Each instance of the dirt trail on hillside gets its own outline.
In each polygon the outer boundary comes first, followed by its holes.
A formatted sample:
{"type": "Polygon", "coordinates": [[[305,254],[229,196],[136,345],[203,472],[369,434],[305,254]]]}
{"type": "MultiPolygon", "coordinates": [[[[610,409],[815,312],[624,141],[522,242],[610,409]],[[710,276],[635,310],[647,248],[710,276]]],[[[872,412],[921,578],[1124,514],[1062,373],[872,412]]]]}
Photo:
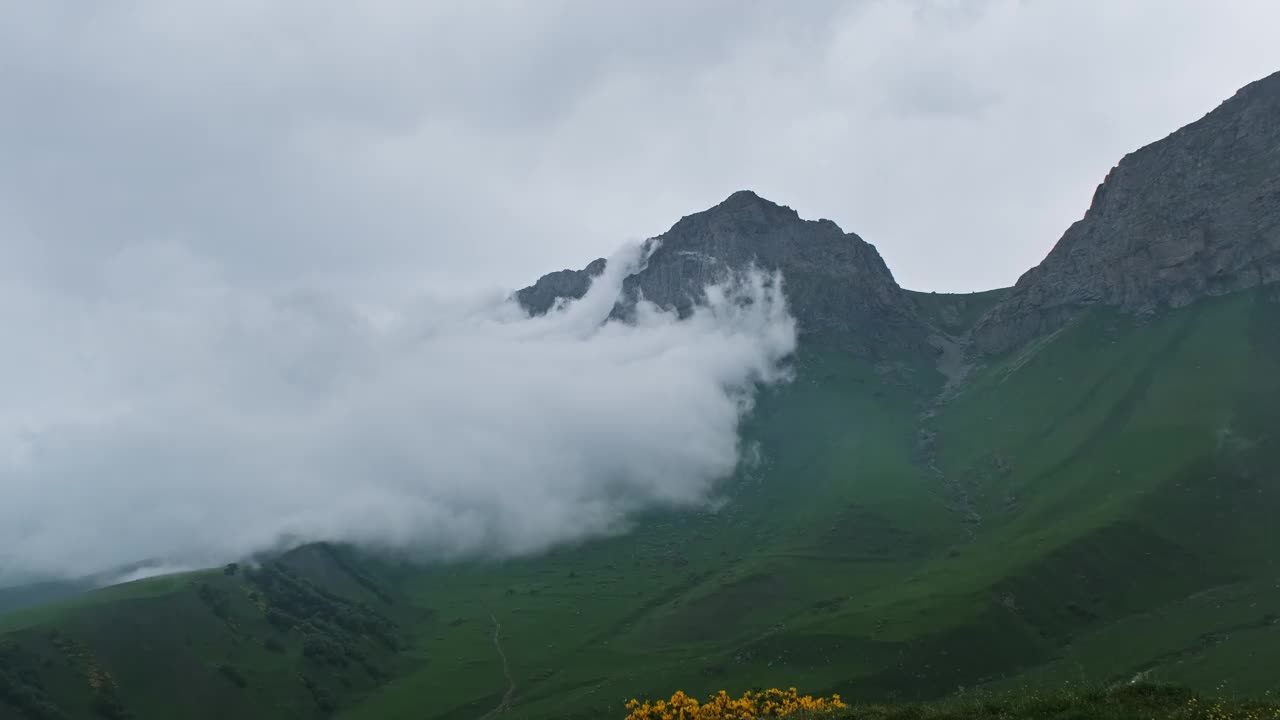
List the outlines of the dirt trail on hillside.
{"type": "Polygon", "coordinates": [[[501,661],[503,673],[507,683],[507,687],[499,704],[493,709],[481,717],[480,720],[486,720],[509,710],[516,688],[513,677],[510,672],[508,660],[501,643],[501,625],[491,612],[490,617],[494,626],[494,631],[492,641],[496,651],[501,661]]]}
{"type": "Polygon", "coordinates": [[[946,380],[939,393],[918,417],[915,451],[916,460],[932,475],[943,490],[947,499],[947,507],[960,515],[971,538],[983,519],[976,509],[965,484],[956,478],[950,477],[943,471],[938,462],[938,432],[935,421],[939,412],[958,393],[974,366],[967,358],[968,338],[964,336],[957,338],[936,330],[930,337],[930,342],[939,352],[936,367],[946,380]]]}

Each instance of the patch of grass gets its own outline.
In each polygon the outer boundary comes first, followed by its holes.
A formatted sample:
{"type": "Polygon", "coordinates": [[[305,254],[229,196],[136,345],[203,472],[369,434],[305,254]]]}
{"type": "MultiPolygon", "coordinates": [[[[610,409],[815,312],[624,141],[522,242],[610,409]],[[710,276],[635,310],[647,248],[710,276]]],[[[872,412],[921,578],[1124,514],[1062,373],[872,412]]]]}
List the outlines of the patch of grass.
{"type": "Polygon", "coordinates": [[[1136,720],[1142,718],[1157,718],[1161,720],[1273,720],[1280,717],[1280,703],[1204,699],[1184,687],[1148,684],[1135,684],[1108,689],[1027,689],[996,694],[976,693],[945,701],[931,703],[854,705],[839,712],[822,716],[838,720],[1048,720],[1136,720]]]}

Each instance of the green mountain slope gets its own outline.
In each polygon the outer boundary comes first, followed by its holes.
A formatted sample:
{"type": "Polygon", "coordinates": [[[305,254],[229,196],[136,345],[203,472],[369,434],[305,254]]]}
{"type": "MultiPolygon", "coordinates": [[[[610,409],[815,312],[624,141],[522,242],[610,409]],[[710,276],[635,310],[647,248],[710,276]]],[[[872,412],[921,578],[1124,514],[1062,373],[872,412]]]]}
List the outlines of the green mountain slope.
{"type": "Polygon", "coordinates": [[[985,682],[1115,681],[1139,675],[1212,689],[1224,681],[1243,693],[1280,692],[1272,667],[1280,660],[1280,568],[1272,555],[1280,543],[1280,448],[1274,438],[1280,404],[1280,291],[1273,286],[1204,301],[1142,321],[1104,309],[1091,311],[1040,343],[974,370],[961,393],[934,406],[944,378],[926,368],[877,366],[818,348],[800,354],[797,381],[762,398],[745,436],[763,449],[763,461],[725,488],[726,503],[717,513],[654,515],[624,536],[525,560],[428,568],[318,549],[294,553],[286,562],[326,592],[365,603],[396,625],[397,650],[346,637],[378,667],[372,673],[351,660],[341,673],[306,652],[307,632],[276,630],[251,597],[253,582],[221,571],[134,583],[90,596],[73,607],[11,616],[6,643],[29,656],[48,696],[72,717],[89,717],[88,668],[109,672],[120,704],[144,718],[178,706],[190,717],[320,716],[330,699],[345,718],[476,717],[501,706],[511,685],[511,713],[520,717],[609,716],[625,696],[791,684],[863,698],[928,697],[985,682]],[[928,471],[918,431],[923,416],[936,431],[931,447],[944,482],[928,471]],[[229,596],[235,621],[225,621],[198,593],[203,584],[229,596]],[[247,687],[227,679],[223,666],[234,667],[247,687]]]}
{"type": "Polygon", "coordinates": [[[416,610],[396,607],[359,571],[345,571],[337,550],[315,545],[252,569],[235,567],[148,579],[100,590],[65,602],[0,617],[0,717],[53,718],[203,717],[220,718],[314,717],[331,713],[338,698],[362,692],[384,682],[402,645],[400,623],[417,619],[416,610]]]}

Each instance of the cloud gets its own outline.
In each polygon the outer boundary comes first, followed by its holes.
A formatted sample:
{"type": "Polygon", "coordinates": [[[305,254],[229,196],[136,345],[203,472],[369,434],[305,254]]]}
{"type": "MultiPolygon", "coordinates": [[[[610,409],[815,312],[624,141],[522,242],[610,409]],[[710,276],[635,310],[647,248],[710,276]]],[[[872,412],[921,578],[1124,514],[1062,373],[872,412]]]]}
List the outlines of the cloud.
{"type": "Polygon", "coordinates": [[[6,3],[0,31],[0,86],[6,90],[0,126],[0,227],[0,244],[21,233],[51,281],[77,287],[93,280],[93,265],[134,244],[175,243],[218,265],[228,282],[255,286],[318,285],[370,293],[432,285],[520,284],[550,268],[580,267],[623,238],[644,238],[744,187],[795,208],[805,217],[827,217],[876,244],[903,285],[924,290],[975,290],[1013,283],[1082,214],[1097,184],[1120,156],[1201,116],[1244,84],[1280,68],[1276,2],[933,0],[779,3],[719,0],[603,4],[571,0],[517,3],[372,0],[363,3],[148,0],[85,7],[69,0],[6,3]]]}
{"type": "Polygon", "coordinates": [[[0,364],[18,391],[0,412],[0,576],[77,575],[145,560],[171,565],[212,564],[295,541],[330,540],[415,550],[435,557],[520,554],[624,529],[629,515],[650,507],[704,507],[739,460],[737,428],[757,384],[785,380],[783,362],[797,341],[778,278],[748,274],[732,285],[708,288],[705,304],[684,320],[643,303],[633,323],[606,321],[626,276],[644,264],[637,245],[618,253],[584,298],[532,319],[501,294],[420,297],[398,306],[364,306],[321,291],[273,295],[232,288],[196,259],[163,245],[118,261],[93,300],[9,287],[1,311],[41,327],[0,364]]]}

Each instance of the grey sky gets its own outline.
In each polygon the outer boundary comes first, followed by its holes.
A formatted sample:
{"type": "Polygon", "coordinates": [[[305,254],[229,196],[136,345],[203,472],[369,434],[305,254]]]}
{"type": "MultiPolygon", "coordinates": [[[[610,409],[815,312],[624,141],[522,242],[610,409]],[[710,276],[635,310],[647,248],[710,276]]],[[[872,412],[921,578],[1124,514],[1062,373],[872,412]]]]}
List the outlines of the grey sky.
{"type": "Polygon", "coordinates": [[[905,287],[964,291],[1008,284],[1045,254],[1120,156],[1202,115],[1242,85],[1280,68],[1280,4],[1272,2],[736,2],[296,2],[144,0],[116,3],[0,1],[0,395],[0,579],[86,572],[150,557],[181,564],[230,559],[289,538],[351,540],[453,553],[520,553],[621,528],[642,507],[707,503],[739,460],[737,423],[757,382],[782,378],[795,329],[776,291],[750,286],[762,301],[739,313],[731,302],[683,321],[657,313],[635,327],[600,324],[617,292],[619,262],[585,300],[544,318],[527,319],[504,296],[547,270],[580,266],[747,187],[813,218],[827,217],[877,245],[905,287]]]}
{"type": "Polygon", "coordinates": [[[683,214],[708,207],[736,189],[751,188],[810,217],[829,217],[878,246],[902,284],[919,289],[968,290],[1010,284],[1082,213],[1097,182],[1122,154],[1197,118],[1242,85],[1280,67],[1280,5],[1270,0],[1078,2],[707,2],[285,3],[143,0],[127,3],[5,2],[0,32],[0,158],[0,242],[10,267],[89,293],[112,257],[135,246],[180,245],[234,283],[275,287],[314,283],[367,295],[433,287],[520,286],[547,270],[583,264],[628,240],[660,233],[683,214]]]}

